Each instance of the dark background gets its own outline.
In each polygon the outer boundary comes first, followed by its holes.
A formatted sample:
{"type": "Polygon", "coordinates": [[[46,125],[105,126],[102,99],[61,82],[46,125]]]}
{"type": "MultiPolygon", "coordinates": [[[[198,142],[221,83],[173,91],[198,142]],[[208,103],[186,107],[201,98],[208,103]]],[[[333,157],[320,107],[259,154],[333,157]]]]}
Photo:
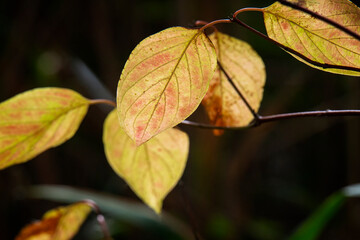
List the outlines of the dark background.
{"type": "MultiPolygon", "coordinates": [[[[190,155],[182,181],[184,188],[177,186],[164,201],[164,210],[191,227],[196,226],[197,231],[206,239],[238,239],[261,240],[284,239],[332,193],[347,185],[360,182],[360,119],[353,117],[335,117],[337,118],[295,119],[265,124],[259,127],[240,131],[227,132],[221,137],[214,137],[211,131],[187,126],[180,127],[190,135],[191,143],[190,155]],[[182,191],[186,191],[187,199],[184,204],[182,191]]],[[[274,1],[244,1],[188,0],[166,1],[124,0],[90,1],[56,0],[48,1],[34,0],[0,1],[0,101],[5,100],[21,92],[38,87],[56,86],[70,88],[89,98],[97,98],[96,94],[110,97],[104,93],[91,90],[92,84],[87,77],[87,71],[80,67],[86,65],[98,78],[111,94],[115,95],[117,83],[123,67],[131,51],[143,38],[171,26],[191,26],[199,19],[207,21],[228,17],[237,9],[245,7],[266,7],[274,1]]],[[[46,210],[61,204],[48,201],[28,199],[22,190],[32,185],[43,184],[60,184],[112,194],[137,202],[141,202],[111,169],[106,160],[102,143],[102,124],[109,109],[93,106],[89,111],[77,134],[70,140],[57,148],[51,149],[27,163],[10,167],[0,172],[0,239],[13,239],[23,226],[35,219],[39,219],[46,210]]],[[[267,79],[260,113],[264,115],[296,111],[334,109],[359,109],[360,78],[329,74],[313,69],[299,62],[276,47],[237,25],[218,25],[222,31],[249,42],[262,57],[266,65],[267,79]]],[[[320,239],[360,239],[360,203],[358,199],[352,199],[347,201],[322,232],[320,239]]],[[[154,230],[138,227],[126,222],[118,224],[116,239],[168,239],[154,230]]],[[[244,13],[240,18],[265,33],[261,13],[244,13]]],[[[195,121],[207,122],[203,111],[200,107],[191,119],[195,121]]],[[[83,233],[91,230],[84,228],[76,239],[94,239],[83,233]]]]}

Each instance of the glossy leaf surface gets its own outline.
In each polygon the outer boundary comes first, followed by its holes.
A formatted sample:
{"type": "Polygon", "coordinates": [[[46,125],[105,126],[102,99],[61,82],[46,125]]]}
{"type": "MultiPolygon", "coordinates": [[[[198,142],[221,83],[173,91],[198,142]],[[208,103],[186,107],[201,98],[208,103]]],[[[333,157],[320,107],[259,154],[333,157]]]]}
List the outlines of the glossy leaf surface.
{"type": "Polygon", "coordinates": [[[214,73],[216,66],[216,55],[213,44],[209,40],[203,32],[195,29],[188,29],[180,27],[173,27],[160,32],[145,39],[133,50],[124,68],[120,78],[117,93],[117,106],[120,123],[127,134],[139,145],[145,142],[157,134],[180,123],[196,110],[207,90],[214,73]]]}
{"type": "Polygon", "coordinates": [[[54,88],[43,88],[28,91],[18,95],[0,104],[0,169],[29,160],[46,150],[52,147],[58,146],[73,136],[77,130],[88,109],[89,101],[74,91],[66,89],[54,88]]]}
{"type": "Polygon", "coordinates": [[[107,118],[104,125],[104,132],[103,139],[105,147],[105,152],[109,163],[115,172],[127,182],[132,189],[144,202],[158,213],[161,212],[162,202],[165,197],[172,189],[176,184],[180,178],[185,168],[189,146],[188,136],[184,132],[174,129],[169,129],[158,135],[142,145],[138,147],[135,144],[120,127],[115,110],[107,118]]]}
{"type": "MultiPolygon", "coordinates": [[[[259,55],[254,51],[250,45],[245,42],[222,33],[218,32],[214,32],[210,37],[216,49],[218,60],[229,75],[234,83],[254,110],[257,111],[260,105],[262,99],[265,80],[265,67],[263,62],[259,55]]],[[[212,80],[208,91],[202,102],[206,110],[212,124],[219,126],[246,126],[253,119],[253,115],[227,79],[225,75],[218,67],[212,80]]],[[[222,132],[215,129],[214,134],[219,134],[222,132]]]]}
{"type": "MultiPolygon", "coordinates": [[[[344,66],[358,68],[360,71],[360,41],[329,24],[315,18],[310,15],[283,5],[277,2],[272,5],[264,9],[264,19],[268,36],[286,46],[300,53],[306,57],[318,63],[344,66]]],[[[360,9],[350,1],[346,0],[305,0],[301,1],[291,1],[303,7],[313,11],[332,20],[353,31],[360,34],[360,9]]],[[[329,72],[348,75],[360,76],[360,72],[340,69],[318,67],[294,55],[298,59],[313,67],[329,72]]]]}
{"type": "Polygon", "coordinates": [[[15,240],[67,240],[72,239],[75,234],[77,233],[80,227],[90,212],[92,207],[84,203],[77,203],[65,207],[61,207],[51,210],[44,214],[42,220],[30,224],[23,228],[15,240]]]}

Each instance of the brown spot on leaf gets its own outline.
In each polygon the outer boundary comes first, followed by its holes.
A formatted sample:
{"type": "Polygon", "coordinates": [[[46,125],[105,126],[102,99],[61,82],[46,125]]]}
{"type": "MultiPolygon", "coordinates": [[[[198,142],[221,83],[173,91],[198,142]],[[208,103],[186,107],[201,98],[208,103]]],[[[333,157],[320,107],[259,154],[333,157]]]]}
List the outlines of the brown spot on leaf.
{"type": "Polygon", "coordinates": [[[63,91],[53,91],[55,92],[51,92],[51,96],[52,95],[59,97],[71,99],[73,98],[73,95],[71,94],[69,94],[63,91]]]}
{"type": "Polygon", "coordinates": [[[165,186],[161,183],[163,182],[155,182],[154,185],[154,187],[158,189],[161,189],[165,186]]]}
{"type": "Polygon", "coordinates": [[[288,22],[281,22],[281,26],[283,30],[288,30],[290,25],[288,22]]]}
{"type": "Polygon", "coordinates": [[[136,138],[140,138],[139,139],[142,137],[144,129],[144,126],[137,126],[135,130],[135,134],[136,138]]]}

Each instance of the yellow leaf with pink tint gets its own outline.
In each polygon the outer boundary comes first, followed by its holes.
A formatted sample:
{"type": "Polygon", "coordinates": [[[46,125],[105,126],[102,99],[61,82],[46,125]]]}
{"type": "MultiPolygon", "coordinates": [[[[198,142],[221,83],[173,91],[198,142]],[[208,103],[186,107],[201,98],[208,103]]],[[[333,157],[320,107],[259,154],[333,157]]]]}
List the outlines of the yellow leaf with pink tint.
{"type": "Polygon", "coordinates": [[[161,132],[178,124],[195,111],[207,91],[210,81],[213,77],[217,62],[214,46],[202,31],[195,29],[188,29],[181,27],[173,27],[160,32],[149,37],[140,42],[132,52],[124,68],[119,81],[117,92],[117,109],[121,125],[130,138],[140,145],[161,132]]]}
{"type": "Polygon", "coordinates": [[[32,223],[23,228],[15,239],[16,240],[68,240],[73,238],[78,231],[80,227],[87,217],[91,210],[90,206],[84,203],[77,203],[64,207],[60,207],[49,211],[44,214],[42,220],[32,223]]]}
{"type": "Polygon", "coordinates": [[[150,207],[157,213],[160,213],[163,200],[166,196],[174,187],[182,175],[186,164],[189,148],[189,140],[187,134],[179,130],[171,128],[159,134],[140,146],[136,145],[121,128],[115,110],[109,114],[104,124],[104,129],[103,140],[105,148],[105,152],[109,163],[115,172],[126,181],[133,191],[150,207]]]}
{"type": "MultiPolygon", "coordinates": [[[[312,61],[322,64],[336,65],[351,68],[358,69],[358,71],[344,69],[328,68],[317,66],[306,60],[292,54],[297,59],[315,68],[325,71],[340,74],[355,76],[360,76],[360,41],[331,25],[299,10],[293,9],[277,2],[264,9],[264,19],[267,32],[269,37],[298,52],[312,61]]],[[[302,7],[308,9],[341,25],[360,35],[360,9],[350,1],[346,0],[304,0],[300,1],[289,1],[298,4],[302,7]]]]}
{"type": "MultiPolygon", "coordinates": [[[[260,56],[254,51],[250,45],[243,41],[217,31],[209,36],[215,46],[218,58],[221,65],[231,78],[233,82],[245,98],[255,112],[259,109],[263,94],[263,89],[265,82],[266,73],[264,64],[260,56]]],[[[253,115],[244,102],[229,82],[224,73],[218,67],[210,84],[209,89],[202,103],[210,119],[211,123],[217,126],[225,126],[238,127],[248,125],[253,119],[253,115]]],[[[219,135],[223,132],[220,130],[214,130],[215,135],[219,135]]]]}
{"type": "Polygon", "coordinates": [[[25,92],[5,101],[0,104],[0,169],[27,161],[33,158],[44,151],[52,147],[58,146],[73,136],[77,130],[88,109],[89,101],[77,93],[69,89],[53,88],[41,88],[25,92]]]}

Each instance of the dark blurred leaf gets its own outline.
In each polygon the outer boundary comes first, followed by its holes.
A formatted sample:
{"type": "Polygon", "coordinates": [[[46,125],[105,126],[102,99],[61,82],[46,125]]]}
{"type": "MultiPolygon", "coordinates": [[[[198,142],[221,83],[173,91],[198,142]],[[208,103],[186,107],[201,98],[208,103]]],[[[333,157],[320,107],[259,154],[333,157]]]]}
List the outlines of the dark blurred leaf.
{"type": "Polygon", "coordinates": [[[343,187],[343,192],[346,197],[360,197],[360,184],[352,184],[354,185],[350,185],[344,188],[343,187]]]}
{"type": "Polygon", "coordinates": [[[43,199],[69,203],[80,201],[84,199],[90,199],[96,202],[99,207],[103,212],[112,216],[117,219],[122,220],[149,230],[157,229],[166,233],[174,239],[191,239],[192,234],[189,228],[185,224],[163,212],[159,218],[152,210],[144,205],[131,202],[112,195],[87,191],[65,186],[57,185],[36,185],[38,186],[33,186],[28,189],[27,196],[33,198],[43,199]]]}
{"type": "Polygon", "coordinates": [[[327,198],[309,218],[305,220],[295,232],[288,240],[309,240],[316,239],[319,234],[324,227],[334,214],[339,210],[343,203],[346,197],[342,191],[341,192],[337,192],[327,198]]]}
{"type": "Polygon", "coordinates": [[[325,200],[312,215],[301,224],[295,232],[288,240],[305,240],[303,239],[309,240],[316,239],[322,230],[328,222],[335,214],[341,207],[347,196],[348,197],[360,197],[360,184],[354,184],[344,188],[340,191],[333,194],[325,200]]]}

